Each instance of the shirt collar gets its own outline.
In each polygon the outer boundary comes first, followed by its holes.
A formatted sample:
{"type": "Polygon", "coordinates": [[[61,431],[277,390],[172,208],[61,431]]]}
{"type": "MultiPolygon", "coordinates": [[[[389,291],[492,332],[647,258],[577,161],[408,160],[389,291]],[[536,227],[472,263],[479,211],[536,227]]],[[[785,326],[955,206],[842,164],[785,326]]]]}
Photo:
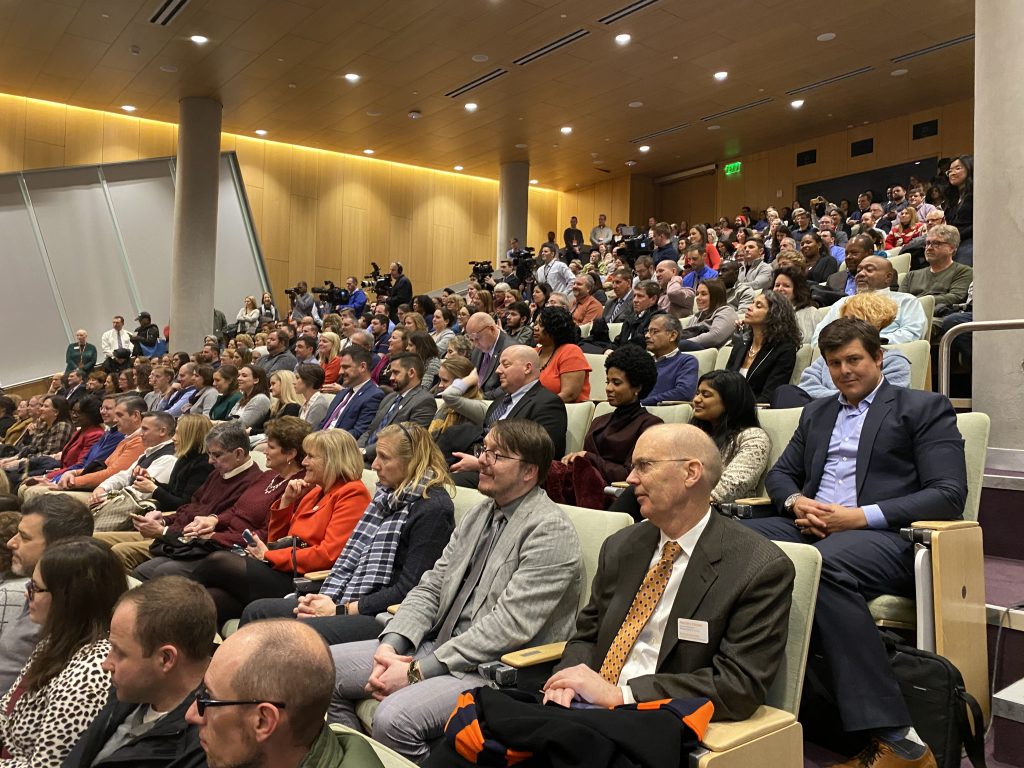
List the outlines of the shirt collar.
{"type": "Polygon", "coordinates": [[[660,357],[656,357],[656,361],[661,360],[668,359],[680,353],[679,348],[675,348],[670,352],[660,357]]]}
{"type": "Polygon", "coordinates": [[[160,450],[166,446],[173,443],[171,440],[166,440],[151,448],[145,450],[144,454],[148,456],[160,450]]]}
{"type": "Polygon", "coordinates": [[[229,480],[241,474],[254,465],[254,462],[250,456],[247,461],[240,466],[221,476],[225,480],[229,480]]]}
{"type": "Polygon", "coordinates": [[[839,401],[844,408],[856,408],[857,410],[861,410],[865,407],[864,404],[870,407],[885,378],[880,376],[879,382],[873,390],[861,400],[861,402],[856,407],[849,403],[849,402],[841,392],[839,396],[839,401]]]}
{"type": "Polygon", "coordinates": [[[660,533],[658,553],[663,552],[665,544],[669,541],[675,541],[689,560],[700,537],[708,524],[712,511],[710,507],[703,517],[688,531],[684,535],[677,539],[670,539],[663,531],[660,533]]]}

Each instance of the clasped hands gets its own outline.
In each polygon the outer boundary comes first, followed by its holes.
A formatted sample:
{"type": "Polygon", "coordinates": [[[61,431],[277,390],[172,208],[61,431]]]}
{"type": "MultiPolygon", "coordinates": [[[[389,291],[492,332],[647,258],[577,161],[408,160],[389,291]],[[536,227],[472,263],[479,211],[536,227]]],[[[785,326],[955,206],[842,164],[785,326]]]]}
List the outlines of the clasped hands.
{"type": "Polygon", "coordinates": [[[377,701],[381,701],[389,695],[405,687],[409,684],[408,678],[409,668],[413,660],[412,656],[398,654],[391,644],[382,643],[378,647],[373,657],[373,667],[368,681],[365,687],[366,692],[377,701]]]}
{"type": "Polygon", "coordinates": [[[793,505],[796,526],[804,533],[822,539],[831,534],[847,530],[862,529],[867,527],[867,520],[862,507],[850,508],[837,504],[820,502],[801,495],[793,505]]]}

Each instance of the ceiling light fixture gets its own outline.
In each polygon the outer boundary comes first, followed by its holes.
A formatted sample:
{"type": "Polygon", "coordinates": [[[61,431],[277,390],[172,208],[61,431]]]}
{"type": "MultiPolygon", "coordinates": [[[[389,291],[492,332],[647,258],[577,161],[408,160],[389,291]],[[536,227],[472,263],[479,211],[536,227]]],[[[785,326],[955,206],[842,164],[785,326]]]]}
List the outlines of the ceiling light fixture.
{"type": "Polygon", "coordinates": [[[619,46],[624,46],[630,43],[631,39],[631,35],[627,33],[622,33],[614,37],[615,41],[619,46]]]}
{"type": "Polygon", "coordinates": [[[797,99],[792,101],[791,102],[791,107],[795,109],[801,108],[804,104],[804,99],[797,99]]]}
{"type": "Polygon", "coordinates": [[[166,64],[159,67],[160,71],[167,73],[173,73],[178,71],[178,67],[170,64],[166,64]]]}
{"type": "Polygon", "coordinates": [[[455,165],[454,168],[455,171],[461,171],[465,168],[461,165],[455,165]]]}
{"type": "Polygon", "coordinates": [[[899,77],[907,74],[908,70],[904,68],[900,68],[892,71],[890,75],[894,77],[899,77]]]}
{"type": "Polygon", "coordinates": [[[137,107],[127,104],[120,107],[123,111],[130,113],[135,112],[137,107]]]}
{"type": "Polygon", "coordinates": [[[641,101],[631,101],[633,102],[629,102],[627,106],[631,108],[640,108],[644,106],[644,103],[641,101]]]}
{"type": "Polygon", "coordinates": [[[532,185],[536,185],[540,182],[536,179],[530,179],[528,183],[532,185]]]}
{"type": "Polygon", "coordinates": [[[375,154],[375,150],[371,149],[368,148],[363,150],[364,155],[371,155],[375,154]]]}
{"type": "Polygon", "coordinates": [[[721,126],[717,124],[707,125],[707,130],[711,131],[715,131],[720,130],[721,126]]]}
{"type": "Polygon", "coordinates": [[[528,145],[524,143],[517,143],[515,146],[516,149],[526,149],[528,145]]]}
{"type": "Polygon", "coordinates": [[[474,102],[469,102],[464,105],[465,110],[470,113],[475,112],[478,108],[478,104],[474,102]]]}
{"type": "Polygon", "coordinates": [[[624,163],[628,167],[632,167],[636,165],[638,163],[634,160],[629,160],[624,163]]]}
{"type": "Polygon", "coordinates": [[[344,79],[351,83],[357,83],[360,79],[360,75],[355,73],[347,73],[344,75],[344,79]]]}
{"type": "Polygon", "coordinates": [[[720,82],[726,80],[728,76],[728,72],[724,71],[718,71],[720,72],[715,72],[713,76],[715,80],[720,81],[720,82]]]}
{"type": "Polygon", "coordinates": [[[484,63],[489,60],[489,56],[485,54],[476,54],[472,56],[472,61],[479,63],[484,63]]]}
{"type": "Polygon", "coordinates": [[[193,35],[188,39],[195,44],[199,45],[203,45],[210,41],[208,37],[201,35],[193,35]]]}
{"type": "Polygon", "coordinates": [[[569,126],[565,126],[561,127],[560,132],[564,135],[568,136],[568,135],[572,134],[573,130],[573,128],[569,126]]]}
{"type": "Polygon", "coordinates": [[[820,42],[828,42],[834,40],[837,34],[830,32],[819,34],[815,39],[820,42]]]}
{"type": "Polygon", "coordinates": [[[646,153],[650,151],[650,146],[646,145],[643,145],[638,148],[638,151],[642,153],[646,153]]]}

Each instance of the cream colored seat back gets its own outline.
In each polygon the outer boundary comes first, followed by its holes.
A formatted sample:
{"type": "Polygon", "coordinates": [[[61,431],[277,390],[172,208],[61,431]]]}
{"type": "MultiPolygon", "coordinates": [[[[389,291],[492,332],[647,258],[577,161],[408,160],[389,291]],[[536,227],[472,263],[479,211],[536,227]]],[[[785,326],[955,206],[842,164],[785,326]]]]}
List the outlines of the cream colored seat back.
{"type": "Polygon", "coordinates": [[[585,438],[594,416],[595,403],[587,402],[566,404],[567,420],[566,454],[582,450],[585,438]]]}
{"type": "Polygon", "coordinates": [[[606,387],[607,377],[606,379],[605,359],[604,355],[588,353],[585,353],[585,357],[592,370],[589,375],[590,389],[590,399],[593,401],[607,401],[606,387]]]}
{"type": "MultiPolygon", "coordinates": [[[[802,412],[802,408],[792,408],[790,409],[758,409],[758,418],[761,426],[769,436],[771,443],[767,468],[771,469],[777,461],[788,444],[796,429],[802,412]]],[[[755,496],[764,494],[764,479],[762,478],[755,496]]]]}
{"type": "Polygon", "coordinates": [[[709,372],[715,368],[717,357],[719,353],[719,349],[708,349],[694,352],[690,351],[684,351],[683,354],[688,354],[694,356],[698,362],[698,378],[709,372]]]}

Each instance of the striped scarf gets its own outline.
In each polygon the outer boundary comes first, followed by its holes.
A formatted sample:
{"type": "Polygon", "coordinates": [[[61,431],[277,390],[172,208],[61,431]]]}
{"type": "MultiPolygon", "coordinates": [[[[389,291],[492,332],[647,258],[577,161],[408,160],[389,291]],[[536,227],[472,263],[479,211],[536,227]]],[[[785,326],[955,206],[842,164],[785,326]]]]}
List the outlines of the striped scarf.
{"type": "Polygon", "coordinates": [[[422,497],[427,485],[435,475],[428,469],[415,483],[398,494],[378,484],[370,503],[320,589],[320,594],[328,596],[337,604],[349,603],[390,584],[400,538],[412,504],[422,497]]]}

